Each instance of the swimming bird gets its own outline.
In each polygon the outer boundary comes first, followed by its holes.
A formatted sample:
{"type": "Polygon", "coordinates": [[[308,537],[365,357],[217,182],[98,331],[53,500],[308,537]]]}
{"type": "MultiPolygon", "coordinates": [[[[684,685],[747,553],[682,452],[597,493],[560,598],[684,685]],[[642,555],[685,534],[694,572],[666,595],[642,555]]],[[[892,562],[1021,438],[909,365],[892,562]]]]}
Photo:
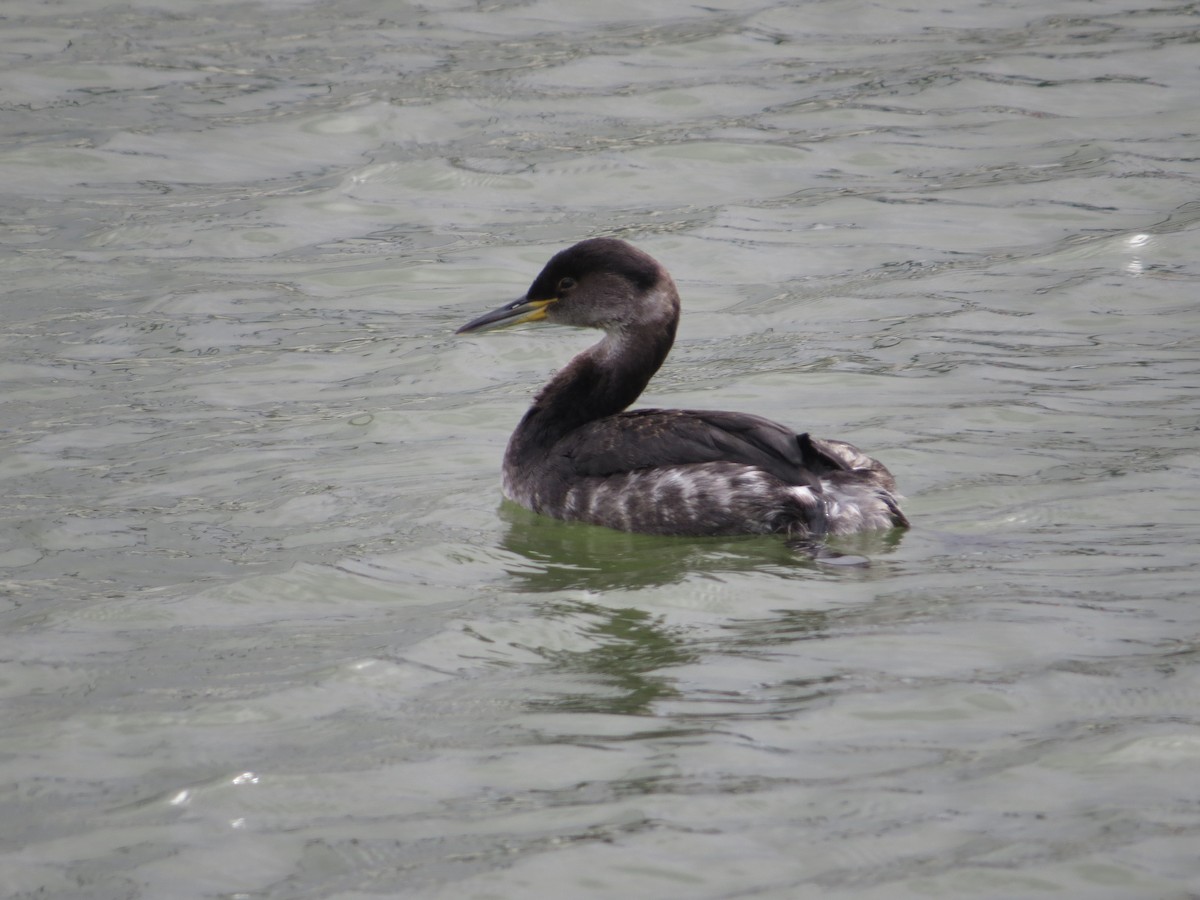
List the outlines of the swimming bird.
{"type": "Polygon", "coordinates": [[[542,388],[512,435],[503,460],[502,485],[505,496],[530,510],[562,520],[585,522],[631,532],[690,536],[780,533],[801,545],[831,535],[908,526],[889,470],[848,443],[814,438],[753,414],[706,410],[628,409],[664,362],[673,344],[680,315],[680,298],[672,277],[654,258],[624,241],[593,237],[553,255],[524,296],[461,326],[457,334],[528,322],[548,322],[603,330],[603,339],[575,357],[542,388]]]}

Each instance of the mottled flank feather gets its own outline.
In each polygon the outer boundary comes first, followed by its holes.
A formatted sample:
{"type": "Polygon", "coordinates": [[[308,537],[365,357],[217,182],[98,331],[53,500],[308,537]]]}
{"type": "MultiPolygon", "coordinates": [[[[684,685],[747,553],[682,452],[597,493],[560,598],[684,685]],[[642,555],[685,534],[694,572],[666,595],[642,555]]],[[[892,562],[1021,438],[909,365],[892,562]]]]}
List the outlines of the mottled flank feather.
{"type": "Polygon", "coordinates": [[[641,533],[690,536],[779,533],[801,542],[821,537],[908,526],[890,472],[880,463],[846,442],[816,439],[755,415],[724,411],[647,409],[623,411],[638,397],[671,349],[679,316],[679,296],[670,275],[650,257],[622,241],[593,238],[554,256],[523,298],[466,324],[460,333],[513,322],[541,320],[604,329],[604,339],[575,358],[544,387],[510,439],[503,467],[503,493],[519,504],[549,516],[641,533]]]}

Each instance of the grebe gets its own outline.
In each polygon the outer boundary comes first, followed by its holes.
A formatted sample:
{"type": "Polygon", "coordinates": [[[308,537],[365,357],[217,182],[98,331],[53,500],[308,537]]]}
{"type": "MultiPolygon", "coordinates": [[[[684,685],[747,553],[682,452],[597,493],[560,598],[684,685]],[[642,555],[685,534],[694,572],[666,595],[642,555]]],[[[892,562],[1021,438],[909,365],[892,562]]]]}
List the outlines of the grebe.
{"type": "Polygon", "coordinates": [[[542,321],[604,330],[603,340],[576,356],[543,387],[511,436],[503,461],[503,494],[523,507],[556,518],[648,534],[694,536],[781,533],[798,543],[870,530],[908,527],[889,470],[847,442],[817,439],[754,415],[725,411],[646,409],[627,411],[665,360],[674,342],[681,304],[673,279],[655,259],[621,240],[594,237],[553,255],[525,295],[458,328],[458,335],[504,325],[542,321]]]}

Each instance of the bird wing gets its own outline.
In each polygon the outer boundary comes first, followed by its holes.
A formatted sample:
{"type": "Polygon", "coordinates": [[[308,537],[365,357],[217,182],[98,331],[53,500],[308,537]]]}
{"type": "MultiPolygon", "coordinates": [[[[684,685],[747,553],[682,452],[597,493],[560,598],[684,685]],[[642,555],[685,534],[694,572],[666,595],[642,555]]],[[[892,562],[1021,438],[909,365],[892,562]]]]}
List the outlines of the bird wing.
{"type": "Polygon", "coordinates": [[[841,460],[823,451],[805,435],[799,435],[782,425],[755,415],[722,411],[642,409],[614,415],[588,423],[567,435],[555,448],[578,476],[606,476],[640,469],[723,461],[761,468],[789,484],[816,486],[816,477],[828,471],[846,469],[841,460]]]}

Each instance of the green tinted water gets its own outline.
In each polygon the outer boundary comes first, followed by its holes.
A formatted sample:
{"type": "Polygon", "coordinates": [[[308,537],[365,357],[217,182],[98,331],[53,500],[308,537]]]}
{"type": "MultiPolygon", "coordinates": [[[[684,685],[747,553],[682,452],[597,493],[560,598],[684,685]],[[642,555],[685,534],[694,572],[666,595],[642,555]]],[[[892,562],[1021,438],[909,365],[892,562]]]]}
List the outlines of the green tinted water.
{"type": "Polygon", "coordinates": [[[1200,740],[1196,602],[1198,373],[1195,8],[1091,3],[884,7],[844,1],[795,5],[377,4],[9,4],[5,11],[0,166],[4,194],[0,544],[0,885],[13,897],[1021,897],[1185,897],[1200,891],[1200,740]],[[505,440],[533,391],[592,336],[552,328],[454,339],[453,327],[523,290],[551,252],[595,233],[630,238],[669,266],[685,297],[680,342],[644,402],[750,411],[868,448],[897,473],[915,529],[843,546],[872,560],[869,569],[814,568],[769,539],[694,541],[631,536],[548,521],[500,503],[498,469],[505,440]]]}

